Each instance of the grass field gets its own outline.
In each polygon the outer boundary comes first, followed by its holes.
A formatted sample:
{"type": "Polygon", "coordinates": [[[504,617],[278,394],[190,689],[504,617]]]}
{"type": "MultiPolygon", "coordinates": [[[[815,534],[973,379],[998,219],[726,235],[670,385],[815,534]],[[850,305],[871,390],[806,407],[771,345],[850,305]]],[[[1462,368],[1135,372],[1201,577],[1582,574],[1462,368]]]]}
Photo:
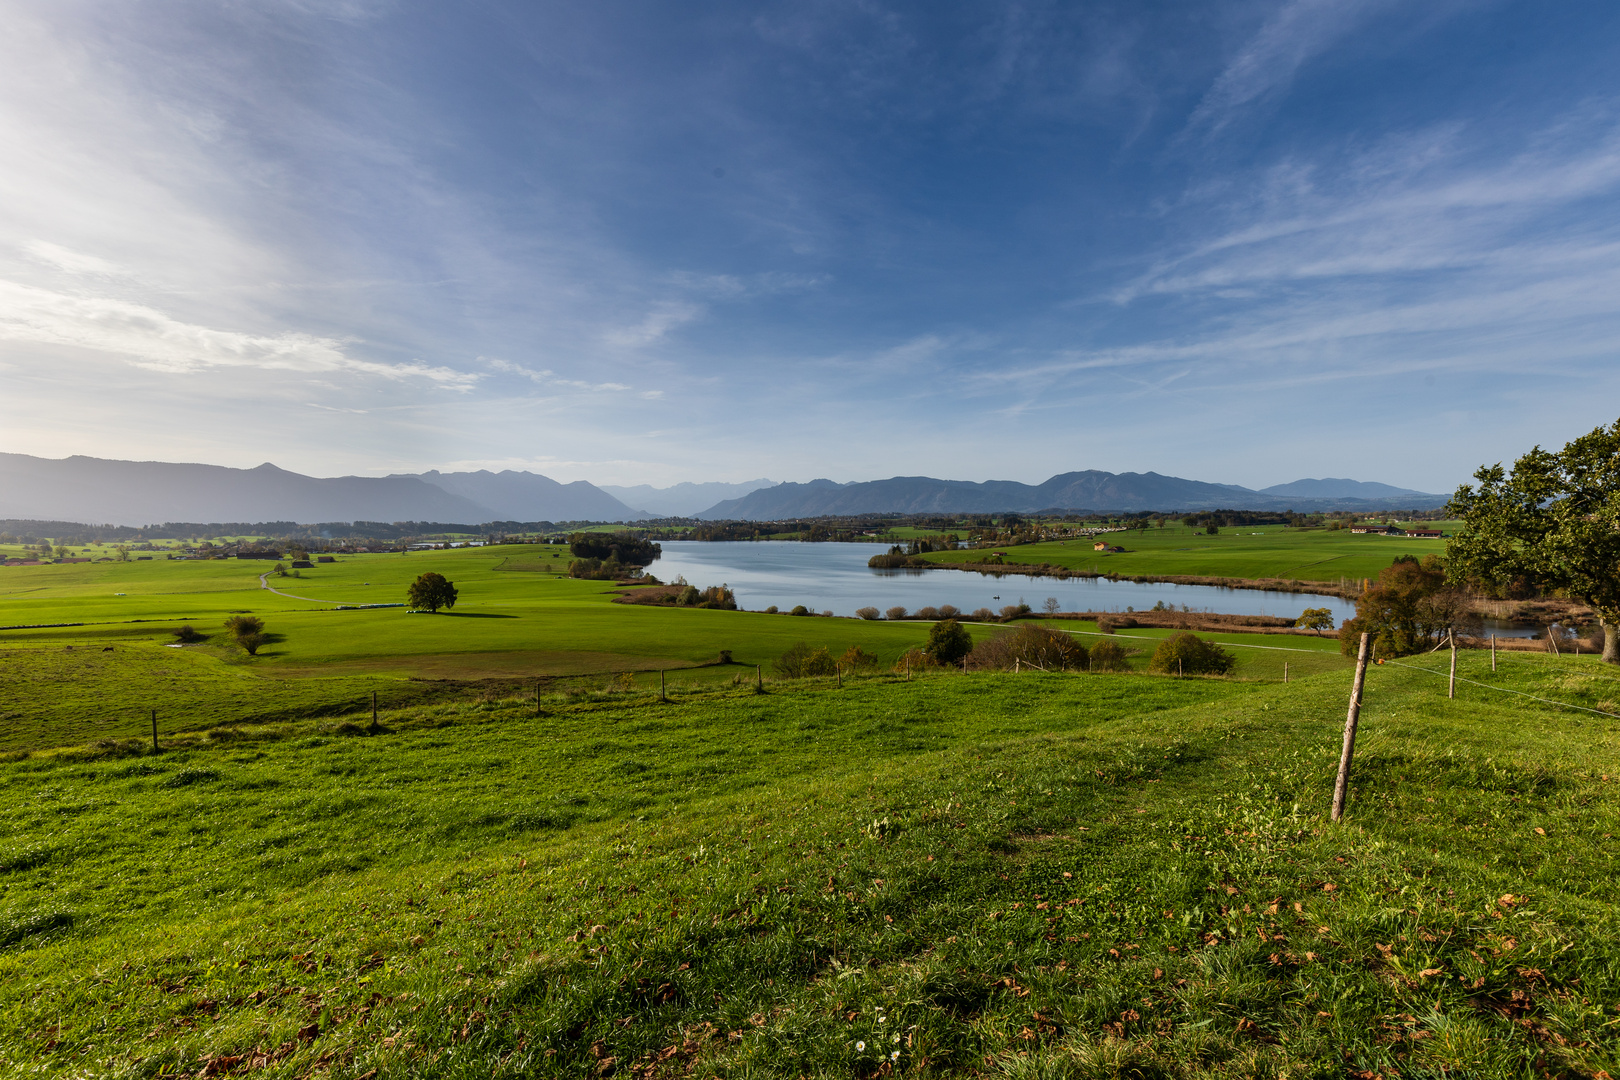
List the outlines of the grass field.
{"type": "MultiPolygon", "coordinates": [[[[773,661],[798,640],[841,654],[852,645],[875,655],[885,670],[926,639],[929,625],[613,604],[618,586],[563,577],[568,557],[561,547],[517,546],[389,555],[359,555],[269,581],[286,596],[259,588],[265,564],[238,560],[11,567],[0,570],[0,626],[25,628],[0,631],[0,749],[28,749],[147,733],[154,708],[164,734],[242,723],[268,723],[367,714],[374,691],[386,707],[462,694],[509,693],[518,681],[631,672],[644,688],[669,671],[676,687],[751,679],[757,664],[769,678],[773,661]],[[410,580],[430,569],[454,579],[461,595],[453,612],[412,615],[400,607],[337,609],[341,605],[401,603],[410,580]],[[220,628],[230,613],[252,613],[264,619],[270,641],[251,659],[220,628]],[[185,623],[210,636],[200,644],[176,647],[173,631],[185,623]],[[733,664],[717,664],[722,650],[731,651],[733,664]],[[486,688],[463,685],[475,680],[494,681],[486,688]]],[[[1333,639],[1212,635],[1234,646],[1240,678],[1280,679],[1285,661],[1294,675],[1343,667],[1333,639]]],[[[1118,635],[1141,665],[1163,631],[1136,630],[1118,635]]],[[[1089,641],[1094,624],[1063,623],[1089,641]]],[[[972,627],[979,637],[996,631],[986,625],[972,627]]]]}
{"type": "MultiPolygon", "coordinates": [[[[1351,534],[1346,530],[1294,529],[1278,525],[1223,528],[1215,536],[1177,524],[1159,528],[1104,534],[1097,539],[1128,549],[1123,553],[1107,554],[1093,550],[1094,540],[1078,539],[1003,548],[1008,562],[1041,564],[1124,575],[1189,575],[1244,578],[1278,578],[1328,582],[1374,578],[1399,555],[1444,554],[1445,541],[1351,534]]],[[[961,550],[929,554],[923,558],[942,563],[982,561],[986,552],[961,550]]]]}
{"type": "MultiPolygon", "coordinates": [[[[387,711],[382,733],[297,719],[150,754],[125,744],[0,761],[0,1069],[9,1075],[498,1076],[1597,1076],[1620,1068],[1620,796],[1620,720],[1562,711],[1465,683],[1456,702],[1430,672],[1384,666],[1371,671],[1349,821],[1325,820],[1349,678],[1341,668],[1284,684],[1121,675],[958,675],[778,686],[765,695],[711,685],[661,704],[647,691],[568,701],[423,702],[387,711]]],[[[1514,656],[1493,676],[1483,655],[1464,655],[1470,680],[1614,711],[1620,680],[1587,659],[1514,656]]]]}

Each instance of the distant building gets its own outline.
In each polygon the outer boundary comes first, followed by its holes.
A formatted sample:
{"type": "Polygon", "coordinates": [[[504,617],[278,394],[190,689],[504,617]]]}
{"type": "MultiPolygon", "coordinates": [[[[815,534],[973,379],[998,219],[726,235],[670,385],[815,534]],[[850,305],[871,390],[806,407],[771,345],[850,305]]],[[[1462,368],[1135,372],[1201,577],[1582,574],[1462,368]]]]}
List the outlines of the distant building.
{"type": "Polygon", "coordinates": [[[1438,530],[1417,530],[1407,530],[1406,534],[1408,537],[1421,538],[1443,538],[1443,532],[1438,530]]]}
{"type": "Polygon", "coordinates": [[[1351,525],[1350,532],[1354,534],[1404,535],[1403,531],[1393,526],[1379,525],[1351,525]]]}
{"type": "Polygon", "coordinates": [[[299,569],[306,568],[312,568],[314,564],[311,561],[307,560],[296,560],[291,563],[291,567],[299,569]]]}
{"type": "Polygon", "coordinates": [[[1109,549],[1109,545],[1105,542],[1098,542],[1094,543],[1094,551],[1106,551],[1109,549]]]}
{"type": "Polygon", "coordinates": [[[321,555],[316,557],[316,561],[320,563],[333,563],[336,561],[334,557],[329,555],[321,555]]]}
{"type": "Polygon", "coordinates": [[[264,552],[238,551],[235,556],[239,559],[278,560],[282,558],[282,554],[278,552],[264,552]]]}

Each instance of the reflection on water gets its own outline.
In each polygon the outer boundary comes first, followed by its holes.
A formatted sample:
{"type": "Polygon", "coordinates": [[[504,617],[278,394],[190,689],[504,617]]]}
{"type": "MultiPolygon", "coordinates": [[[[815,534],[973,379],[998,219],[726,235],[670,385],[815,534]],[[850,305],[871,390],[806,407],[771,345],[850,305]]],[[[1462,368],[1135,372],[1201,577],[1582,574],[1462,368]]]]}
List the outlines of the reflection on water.
{"type": "Polygon", "coordinates": [[[849,616],[861,607],[905,606],[909,609],[950,604],[967,613],[984,606],[993,610],[1023,601],[1038,611],[1047,597],[1057,597],[1061,611],[1148,610],[1158,601],[1178,609],[1297,618],[1305,608],[1329,608],[1337,622],[1354,616],[1354,603],[1333,596],[1095,579],[1033,577],[1012,574],[996,576],[953,570],[872,570],[866,564],[869,557],[887,549],[877,545],[849,543],[663,541],[663,556],[648,570],[667,583],[679,575],[698,587],[726,583],[734,590],[740,607],[753,611],[775,606],[785,611],[802,604],[813,611],[849,616]]]}

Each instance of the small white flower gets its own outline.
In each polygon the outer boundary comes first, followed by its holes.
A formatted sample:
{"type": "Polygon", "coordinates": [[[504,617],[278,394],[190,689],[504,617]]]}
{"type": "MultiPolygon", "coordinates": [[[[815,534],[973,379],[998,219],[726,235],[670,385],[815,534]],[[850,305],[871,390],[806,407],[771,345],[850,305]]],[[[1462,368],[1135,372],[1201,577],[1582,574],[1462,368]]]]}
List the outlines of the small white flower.
{"type": "Polygon", "coordinates": [[[866,1048],[866,1045],[864,1041],[857,1041],[855,1047],[858,1052],[864,1052],[866,1048]]]}
{"type": "Polygon", "coordinates": [[[900,1051],[896,1050],[891,1053],[891,1060],[896,1061],[900,1058],[900,1051]]]}
{"type": "Polygon", "coordinates": [[[893,1042],[897,1044],[901,1041],[901,1035],[898,1033],[896,1033],[893,1038],[893,1042]]]}
{"type": "Polygon", "coordinates": [[[886,1016],[880,1016],[877,1022],[880,1024],[886,1023],[886,1016]]]}

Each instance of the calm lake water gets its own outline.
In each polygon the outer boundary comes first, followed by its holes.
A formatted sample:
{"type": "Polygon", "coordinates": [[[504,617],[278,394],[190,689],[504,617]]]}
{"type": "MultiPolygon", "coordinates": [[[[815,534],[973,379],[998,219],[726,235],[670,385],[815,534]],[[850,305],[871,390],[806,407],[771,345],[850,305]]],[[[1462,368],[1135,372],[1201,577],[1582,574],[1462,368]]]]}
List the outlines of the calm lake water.
{"type": "Polygon", "coordinates": [[[885,609],[898,604],[912,610],[951,604],[967,613],[984,606],[993,610],[1023,601],[1038,611],[1046,597],[1057,597],[1063,611],[1147,610],[1159,602],[1196,611],[1298,617],[1306,607],[1328,607],[1337,622],[1354,616],[1354,603],[1330,596],[1197,586],[1005,575],[1000,577],[953,570],[876,571],[865,565],[872,555],[888,551],[885,545],[853,543],[662,541],[662,557],[648,569],[666,583],[679,575],[698,588],[727,583],[734,591],[740,608],[757,611],[773,605],[785,611],[801,604],[814,611],[849,616],[865,605],[885,609]]]}

